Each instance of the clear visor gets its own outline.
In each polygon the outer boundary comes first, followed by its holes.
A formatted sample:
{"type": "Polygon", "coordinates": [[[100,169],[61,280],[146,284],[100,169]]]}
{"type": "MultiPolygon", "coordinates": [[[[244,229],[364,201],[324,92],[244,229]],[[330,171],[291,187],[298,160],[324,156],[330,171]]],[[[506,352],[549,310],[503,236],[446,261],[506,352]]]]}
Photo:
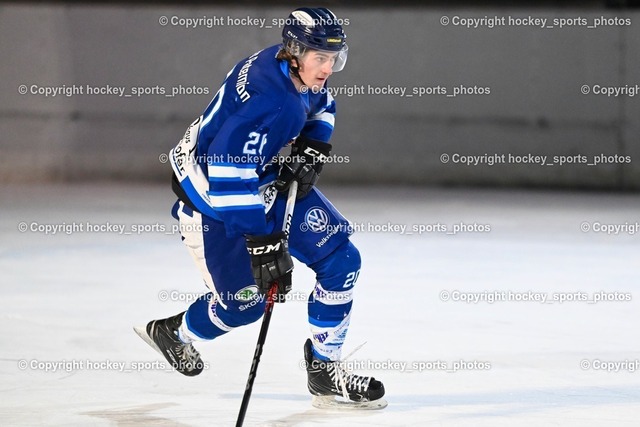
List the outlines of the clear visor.
{"type": "Polygon", "coordinates": [[[328,51],[317,49],[308,48],[300,43],[295,42],[287,47],[291,54],[297,57],[301,58],[307,53],[314,50],[316,51],[325,53],[332,56],[334,61],[332,68],[332,72],[338,72],[344,69],[347,61],[348,51],[348,45],[345,44],[343,48],[339,52],[333,51],[328,51]]]}
{"type": "Polygon", "coordinates": [[[331,71],[336,72],[341,71],[345,66],[347,61],[348,51],[348,45],[345,44],[341,51],[339,51],[338,55],[334,64],[331,71]]]}

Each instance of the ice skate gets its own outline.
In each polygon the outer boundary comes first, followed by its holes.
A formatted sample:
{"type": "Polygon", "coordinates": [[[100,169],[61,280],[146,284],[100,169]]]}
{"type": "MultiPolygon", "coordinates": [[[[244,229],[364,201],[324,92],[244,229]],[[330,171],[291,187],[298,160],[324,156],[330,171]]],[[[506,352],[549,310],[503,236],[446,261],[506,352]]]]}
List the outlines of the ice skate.
{"type": "Polygon", "coordinates": [[[374,378],[352,374],[345,369],[340,362],[325,361],[315,358],[312,351],[312,343],[309,338],[305,344],[304,349],[308,378],[308,389],[314,396],[312,403],[314,407],[322,409],[381,409],[387,406],[386,400],[382,399],[385,393],[383,384],[374,378]]]}
{"type": "Polygon", "coordinates": [[[202,372],[204,365],[199,354],[192,344],[184,344],[178,337],[178,328],[180,327],[184,313],[165,319],[151,321],[144,327],[140,326],[134,327],[135,332],[152,347],[165,357],[168,362],[180,373],[187,376],[196,376],[202,372]]]}

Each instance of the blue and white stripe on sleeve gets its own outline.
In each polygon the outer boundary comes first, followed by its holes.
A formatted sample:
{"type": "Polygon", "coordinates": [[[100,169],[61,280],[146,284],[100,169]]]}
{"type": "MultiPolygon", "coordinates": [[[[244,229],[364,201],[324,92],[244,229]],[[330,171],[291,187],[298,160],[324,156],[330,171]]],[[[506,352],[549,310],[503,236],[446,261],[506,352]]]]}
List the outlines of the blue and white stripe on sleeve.
{"type": "Polygon", "coordinates": [[[216,211],[253,209],[264,209],[258,191],[258,176],[256,172],[257,165],[246,164],[240,165],[218,163],[209,165],[208,170],[210,189],[207,193],[211,201],[212,205],[216,211]]]}
{"type": "Polygon", "coordinates": [[[259,178],[256,172],[257,164],[212,163],[208,165],[209,187],[207,194],[211,205],[216,214],[225,224],[228,235],[257,234],[266,234],[266,222],[264,206],[259,193],[259,178]]]}
{"type": "Polygon", "coordinates": [[[302,131],[303,134],[312,139],[319,141],[328,142],[332,135],[335,123],[336,105],[334,100],[330,93],[327,93],[327,101],[325,106],[317,113],[309,118],[308,118],[302,131]]]}

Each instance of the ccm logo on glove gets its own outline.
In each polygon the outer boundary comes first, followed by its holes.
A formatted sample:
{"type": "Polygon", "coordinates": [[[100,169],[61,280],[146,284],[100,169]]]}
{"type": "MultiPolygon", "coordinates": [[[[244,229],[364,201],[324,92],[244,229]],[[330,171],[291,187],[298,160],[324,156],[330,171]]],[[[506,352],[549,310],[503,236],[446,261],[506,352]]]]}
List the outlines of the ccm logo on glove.
{"type": "Polygon", "coordinates": [[[281,242],[271,245],[267,245],[260,247],[247,248],[250,255],[259,255],[270,254],[270,253],[279,251],[281,246],[281,242]]]}

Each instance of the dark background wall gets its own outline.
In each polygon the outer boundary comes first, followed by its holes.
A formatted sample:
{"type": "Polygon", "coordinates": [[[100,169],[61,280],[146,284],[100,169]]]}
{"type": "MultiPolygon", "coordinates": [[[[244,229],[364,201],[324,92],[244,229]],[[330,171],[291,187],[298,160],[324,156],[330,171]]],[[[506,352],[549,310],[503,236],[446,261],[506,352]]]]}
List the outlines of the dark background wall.
{"type": "MultiPolygon", "coordinates": [[[[581,9],[572,2],[545,2],[536,7],[510,8],[497,2],[481,7],[458,2],[455,6],[412,7],[401,3],[396,8],[344,6],[328,3],[339,17],[348,21],[349,60],[346,69],[330,78],[338,105],[333,152],[346,162],[327,167],[323,182],[562,187],[632,190],[640,189],[640,92],[640,57],[640,13],[635,9],[604,8],[606,3],[589,2],[581,9]],[[438,95],[406,96],[424,88],[444,87],[449,95],[462,86],[485,94],[454,96],[438,95]],[[506,25],[472,28],[455,25],[460,18],[505,18],[506,25]],[[509,18],[547,18],[546,26],[509,25],[509,18]],[[618,97],[594,94],[602,86],[629,92],[618,97]],[[543,165],[526,163],[512,156],[548,156],[543,165]],[[552,20],[576,18],[587,24],[560,27],[552,20]],[[483,156],[475,166],[458,163],[463,156],[483,156]],[[405,96],[373,93],[382,90],[405,90],[405,96]],[[601,18],[618,19],[616,24],[593,26],[601,18]],[[560,156],[572,156],[573,164],[559,165],[560,156]],[[487,165],[490,156],[505,163],[487,165]],[[607,164],[588,165],[603,159],[607,164]]],[[[259,49],[280,42],[281,27],[233,24],[228,19],[265,19],[267,24],[284,17],[296,6],[229,6],[100,4],[91,6],[55,4],[0,4],[0,182],[110,180],[165,180],[171,168],[160,159],[179,139],[190,122],[202,112],[235,62],[259,49]],[[129,97],[110,94],[86,94],[86,88],[123,87],[129,97]],[[83,94],[45,96],[37,91],[72,88],[83,94]],[[208,18],[197,28],[187,28],[173,23],[183,19],[208,18]],[[133,92],[138,86],[154,93],[138,97],[133,92]]]]}

